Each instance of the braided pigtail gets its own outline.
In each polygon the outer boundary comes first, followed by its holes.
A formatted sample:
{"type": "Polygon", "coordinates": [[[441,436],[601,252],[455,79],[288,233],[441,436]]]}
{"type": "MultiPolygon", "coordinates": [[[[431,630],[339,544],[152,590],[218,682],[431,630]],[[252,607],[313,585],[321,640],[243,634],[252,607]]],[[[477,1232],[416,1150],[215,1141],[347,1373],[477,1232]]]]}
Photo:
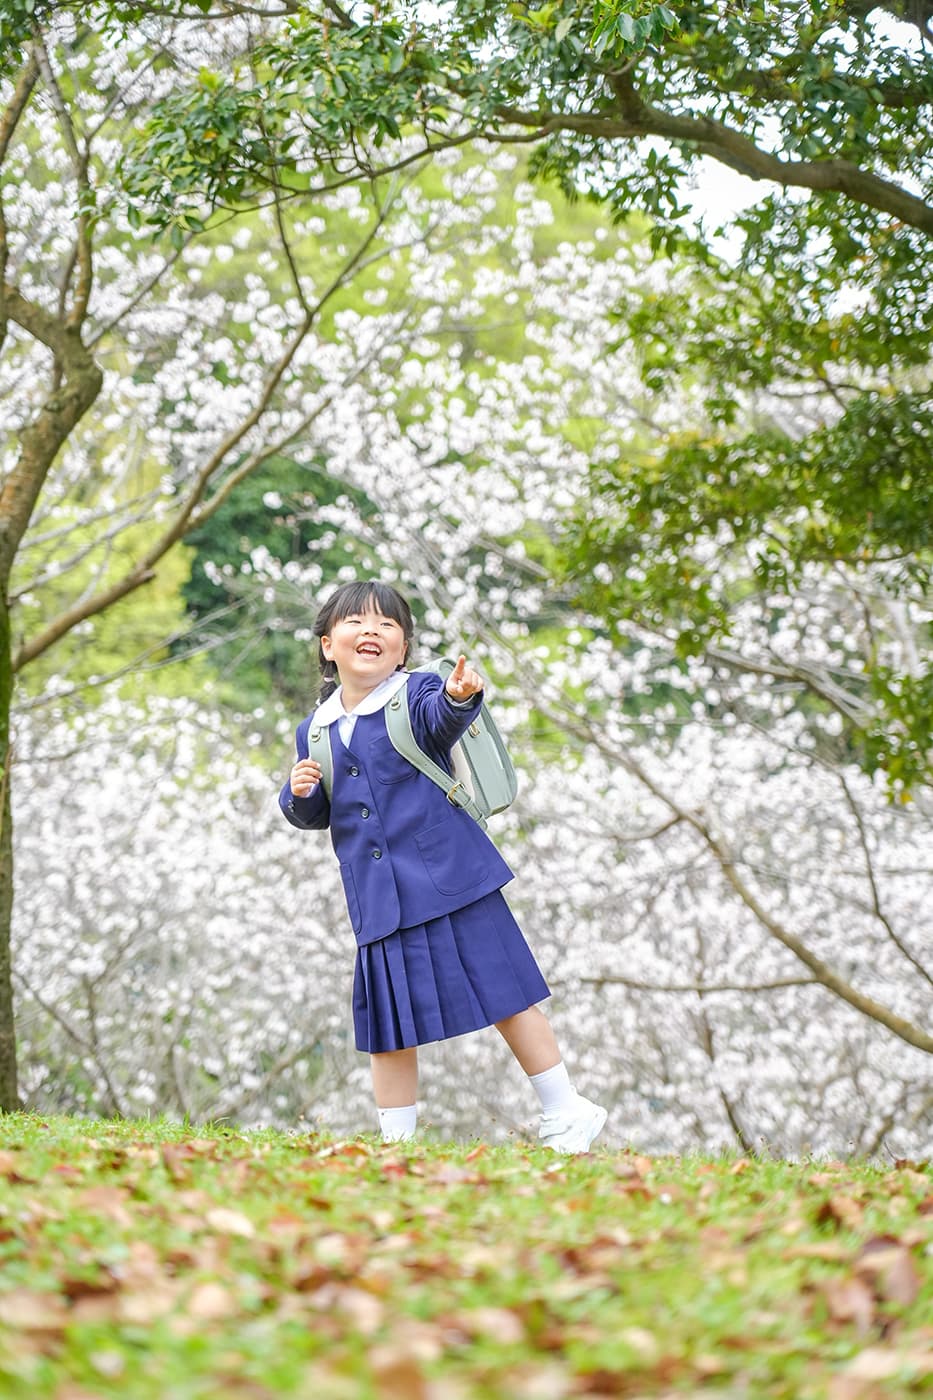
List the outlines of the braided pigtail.
{"type": "Polygon", "coordinates": [[[336,666],[334,662],[323,657],[322,650],[319,660],[321,672],[321,682],[318,703],[323,703],[338,688],[339,680],[336,666]]]}

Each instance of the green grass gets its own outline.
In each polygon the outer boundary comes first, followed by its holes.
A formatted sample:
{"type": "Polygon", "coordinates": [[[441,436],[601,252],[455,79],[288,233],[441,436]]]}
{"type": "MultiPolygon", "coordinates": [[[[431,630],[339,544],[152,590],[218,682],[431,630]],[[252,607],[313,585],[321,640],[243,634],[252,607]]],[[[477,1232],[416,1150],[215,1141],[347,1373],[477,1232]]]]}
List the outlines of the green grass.
{"type": "Polygon", "coordinates": [[[927,1166],[644,1157],[606,1151],[568,1160],[526,1145],[382,1145],[368,1137],[353,1140],[151,1122],[103,1122],[16,1114],[0,1117],[0,1394],[7,1400],[87,1400],[115,1396],[144,1400],[256,1400],[283,1395],[318,1400],[552,1400],[565,1396],[825,1397],[829,1400],[883,1400],[933,1391],[933,1178],[927,1166]]]}

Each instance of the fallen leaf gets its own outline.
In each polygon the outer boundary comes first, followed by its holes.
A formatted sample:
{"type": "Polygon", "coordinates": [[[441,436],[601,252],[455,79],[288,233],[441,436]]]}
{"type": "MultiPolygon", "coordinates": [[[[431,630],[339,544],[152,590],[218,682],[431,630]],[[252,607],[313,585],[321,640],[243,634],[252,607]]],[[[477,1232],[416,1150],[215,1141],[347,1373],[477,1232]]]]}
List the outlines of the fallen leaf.
{"type": "Polygon", "coordinates": [[[239,1310],[238,1302],[231,1291],[218,1282],[208,1281],[196,1285],[186,1300],[184,1306],[188,1315],[206,1321],[223,1319],[235,1315],[239,1310]]]}
{"type": "Polygon", "coordinates": [[[919,1273],[909,1250],[902,1244],[887,1237],[878,1237],[867,1242],[858,1253],[854,1266],[857,1273],[871,1280],[876,1295],[881,1299],[906,1306],[910,1305],[918,1295],[921,1281],[919,1273]]]}
{"type": "Polygon", "coordinates": [[[851,1248],[841,1242],[831,1241],[822,1242],[804,1243],[792,1246],[782,1251],[782,1257],[787,1260],[813,1258],[831,1262],[841,1262],[849,1259],[851,1255],[851,1248]]]}
{"type": "Polygon", "coordinates": [[[116,1299],[116,1315],[121,1322],[142,1325],[148,1325],[170,1313],[176,1304],[178,1294],[175,1286],[166,1280],[143,1290],[122,1292],[116,1299]]]}
{"type": "Polygon", "coordinates": [[[470,1337],[488,1337],[502,1345],[512,1345],[520,1343],[525,1340],[525,1329],[519,1316],[509,1309],[490,1306],[481,1306],[459,1312],[455,1318],[456,1324],[470,1337]]]}
{"type": "Polygon", "coordinates": [[[118,1288],[117,1281],[109,1271],[101,1271],[93,1277],[65,1276],[60,1279],[61,1294],[73,1302],[80,1299],[107,1296],[113,1294],[118,1288]]]}
{"type": "Polygon", "coordinates": [[[129,1228],[134,1221],[128,1208],[129,1196],[125,1188],[111,1185],[95,1185],[86,1187],[76,1194],[75,1200],[77,1204],[118,1225],[122,1228],[129,1228]]]}
{"type": "Polygon", "coordinates": [[[221,1234],[249,1238],[255,1237],[256,1231],[253,1222],[241,1213],[225,1207],[215,1207],[207,1212],[205,1218],[207,1223],[212,1229],[221,1234]]]}
{"type": "Polygon", "coordinates": [[[826,1300],[829,1315],[834,1322],[853,1323],[860,1335],[865,1336],[870,1332],[874,1320],[875,1302],[873,1292],[865,1281],[859,1278],[832,1279],[823,1284],[822,1293],[826,1300]]]}
{"type": "Polygon", "coordinates": [[[897,1351],[881,1347],[870,1347],[859,1353],[831,1380],[827,1394],[827,1400],[873,1400],[876,1396],[885,1398],[892,1394],[887,1382],[904,1370],[915,1379],[922,1380],[933,1374],[933,1349],[897,1351]]]}
{"type": "Polygon", "coordinates": [[[190,1179],[190,1169],[185,1155],[178,1144],[164,1143],[161,1146],[161,1159],[166,1170],[171,1179],[177,1183],[190,1179]]]}
{"type": "Polygon", "coordinates": [[[362,1336],[373,1335],[382,1325],[385,1314],[385,1305],[370,1293],[355,1287],[329,1282],[312,1294],[309,1300],[315,1309],[326,1311],[335,1310],[343,1315],[362,1336]]]}
{"type": "Polygon", "coordinates": [[[114,1350],[100,1350],[89,1353],[88,1362],[97,1373],[108,1379],[115,1379],[121,1376],[126,1368],[126,1357],[121,1353],[114,1350]]]}
{"type": "Polygon", "coordinates": [[[68,1308],[61,1296],[56,1293],[44,1293],[23,1289],[17,1289],[0,1295],[0,1322],[14,1330],[35,1333],[58,1333],[64,1330],[69,1316],[68,1308]]]}
{"type": "Polygon", "coordinates": [[[372,1348],[369,1357],[369,1365],[379,1400],[430,1400],[427,1382],[418,1358],[402,1345],[393,1343],[372,1348]]]}
{"type": "Polygon", "coordinates": [[[818,1224],[832,1223],[838,1228],[845,1228],[855,1231],[860,1229],[863,1223],[864,1215],[861,1205],[854,1198],[841,1194],[835,1194],[824,1200],[817,1212],[815,1218],[818,1224]]]}
{"type": "Polygon", "coordinates": [[[37,1179],[23,1175],[20,1171],[22,1160],[16,1152],[4,1150],[0,1152],[0,1176],[12,1183],[35,1184],[37,1179]]]}

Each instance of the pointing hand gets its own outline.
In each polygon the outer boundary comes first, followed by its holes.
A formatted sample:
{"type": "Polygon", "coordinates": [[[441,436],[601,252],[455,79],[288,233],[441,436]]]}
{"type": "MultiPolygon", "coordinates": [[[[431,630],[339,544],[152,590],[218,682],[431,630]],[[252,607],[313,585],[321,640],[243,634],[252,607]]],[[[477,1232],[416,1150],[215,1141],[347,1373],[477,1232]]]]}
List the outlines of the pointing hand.
{"type": "Polygon", "coordinates": [[[468,666],[464,655],[460,654],[454,669],[447,678],[445,688],[448,695],[453,699],[459,701],[468,699],[482,690],[484,684],[482,679],[477,672],[468,666]]]}

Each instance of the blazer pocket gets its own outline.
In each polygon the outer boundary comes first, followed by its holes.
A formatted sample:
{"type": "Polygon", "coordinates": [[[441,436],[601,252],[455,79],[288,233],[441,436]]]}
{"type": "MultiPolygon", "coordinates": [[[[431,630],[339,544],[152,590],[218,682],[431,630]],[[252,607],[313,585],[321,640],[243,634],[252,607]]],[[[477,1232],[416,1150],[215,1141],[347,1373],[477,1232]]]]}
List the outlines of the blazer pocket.
{"type": "Polygon", "coordinates": [[[381,783],[395,783],[416,777],[417,771],[394,747],[388,737],[384,736],[371,741],[369,748],[369,762],[374,776],[381,783]]]}
{"type": "Polygon", "coordinates": [[[361,909],[351,866],[347,863],[340,862],[340,871],[351,924],[354,933],[360,933],[362,926],[362,920],[361,909]]]}
{"type": "Polygon", "coordinates": [[[466,827],[461,834],[452,823],[442,822],[415,834],[415,840],[431,880],[441,894],[458,894],[482,883],[488,872],[488,862],[484,853],[466,838],[474,834],[466,827]]]}

